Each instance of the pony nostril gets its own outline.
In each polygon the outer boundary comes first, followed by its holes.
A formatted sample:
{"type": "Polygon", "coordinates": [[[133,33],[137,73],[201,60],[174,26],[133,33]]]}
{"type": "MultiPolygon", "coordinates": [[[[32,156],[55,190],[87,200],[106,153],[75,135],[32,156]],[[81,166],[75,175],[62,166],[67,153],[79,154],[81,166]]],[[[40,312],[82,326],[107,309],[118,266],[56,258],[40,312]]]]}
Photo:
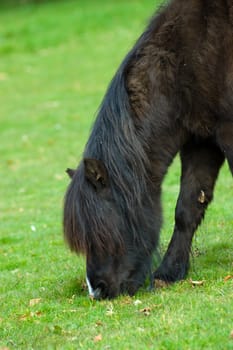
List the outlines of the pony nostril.
{"type": "Polygon", "coordinates": [[[101,280],[97,285],[97,288],[105,289],[107,287],[107,283],[105,281],[101,280]]]}

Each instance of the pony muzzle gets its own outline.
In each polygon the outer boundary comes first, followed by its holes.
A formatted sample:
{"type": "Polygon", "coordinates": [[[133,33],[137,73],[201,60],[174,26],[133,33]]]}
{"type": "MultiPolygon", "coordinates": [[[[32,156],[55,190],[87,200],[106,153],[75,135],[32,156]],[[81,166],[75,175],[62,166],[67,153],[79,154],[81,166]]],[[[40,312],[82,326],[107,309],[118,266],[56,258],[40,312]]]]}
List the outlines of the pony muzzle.
{"type": "Polygon", "coordinates": [[[94,290],[87,276],[86,277],[86,281],[88,289],[88,291],[90,299],[95,299],[97,300],[101,298],[101,290],[102,289],[98,288],[94,290]]]}

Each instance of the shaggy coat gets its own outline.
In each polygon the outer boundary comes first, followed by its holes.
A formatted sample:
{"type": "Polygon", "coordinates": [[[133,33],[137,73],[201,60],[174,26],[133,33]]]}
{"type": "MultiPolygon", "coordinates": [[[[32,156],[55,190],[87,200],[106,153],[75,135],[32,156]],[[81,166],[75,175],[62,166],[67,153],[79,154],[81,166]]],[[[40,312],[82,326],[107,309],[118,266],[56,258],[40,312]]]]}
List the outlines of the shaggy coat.
{"type": "Polygon", "coordinates": [[[84,253],[87,259],[87,281],[90,295],[97,298],[115,297],[120,293],[134,294],[150,273],[152,256],[158,245],[162,217],[160,201],[161,185],[165,174],[176,154],[180,154],[182,169],[180,192],[176,206],[174,231],[166,253],[160,265],[153,274],[152,278],[168,281],[176,281],[185,278],[189,267],[189,257],[193,235],[204,216],[205,210],[212,199],[214,186],[221,166],[226,158],[233,173],[233,1],[221,0],[173,0],[159,10],[150,22],[148,26],[124,60],[110,84],[102,103],[85,149],[83,159],[76,170],[67,170],[72,178],[65,197],[64,212],[64,230],[66,239],[73,251],[84,253]]]}

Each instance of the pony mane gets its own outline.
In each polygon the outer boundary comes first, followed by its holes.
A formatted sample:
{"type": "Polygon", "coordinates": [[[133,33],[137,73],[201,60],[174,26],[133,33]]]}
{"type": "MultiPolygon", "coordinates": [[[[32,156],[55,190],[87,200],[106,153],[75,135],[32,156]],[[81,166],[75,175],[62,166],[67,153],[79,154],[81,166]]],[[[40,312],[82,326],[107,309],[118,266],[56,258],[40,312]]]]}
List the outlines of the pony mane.
{"type": "MultiPolygon", "coordinates": [[[[149,28],[138,41],[132,50],[126,57],[115,75],[108,88],[100,107],[84,152],[84,158],[94,158],[103,162],[108,172],[113,199],[117,202],[119,210],[118,215],[123,216],[126,224],[124,231],[129,232],[133,237],[134,244],[143,245],[150,254],[157,242],[150,246],[148,238],[144,232],[155,230],[154,216],[148,219],[145,208],[153,206],[148,184],[149,180],[148,173],[149,166],[148,151],[149,147],[146,136],[150,130],[143,130],[137,127],[137,116],[132,108],[127,85],[128,71],[136,55],[141,42],[147,41],[150,33],[149,28]]],[[[104,252],[110,254],[123,253],[125,247],[124,243],[126,238],[114,223],[102,216],[101,210],[98,206],[98,201],[95,193],[85,179],[83,161],[75,173],[66,194],[64,214],[64,232],[71,250],[86,254],[93,249],[101,255],[104,252]]]]}

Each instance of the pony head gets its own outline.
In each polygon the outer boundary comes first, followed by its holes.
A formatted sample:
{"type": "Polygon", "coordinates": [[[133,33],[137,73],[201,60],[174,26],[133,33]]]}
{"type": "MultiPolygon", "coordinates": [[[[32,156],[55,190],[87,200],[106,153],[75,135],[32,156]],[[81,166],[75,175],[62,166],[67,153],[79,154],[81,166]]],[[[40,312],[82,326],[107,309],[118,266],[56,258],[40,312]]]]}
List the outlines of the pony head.
{"type": "MultiPolygon", "coordinates": [[[[130,205],[122,192],[124,188],[119,182],[115,184],[106,166],[102,161],[92,158],[84,158],[77,170],[66,170],[71,178],[71,182],[65,197],[64,220],[64,226],[65,236],[72,251],[86,255],[86,280],[90,296],[97,299],[104,298],[113,298],[120,294],[126,294],[133,295],[144,282],[151,269],[151,257],[157,241],[154,231],[155,227],[151,225],[153,220],[154,214],[152,207],[145,200],[140,209],[130,205]]],[[[136,201],[134,205],[140,205],[136,201]]]]}

